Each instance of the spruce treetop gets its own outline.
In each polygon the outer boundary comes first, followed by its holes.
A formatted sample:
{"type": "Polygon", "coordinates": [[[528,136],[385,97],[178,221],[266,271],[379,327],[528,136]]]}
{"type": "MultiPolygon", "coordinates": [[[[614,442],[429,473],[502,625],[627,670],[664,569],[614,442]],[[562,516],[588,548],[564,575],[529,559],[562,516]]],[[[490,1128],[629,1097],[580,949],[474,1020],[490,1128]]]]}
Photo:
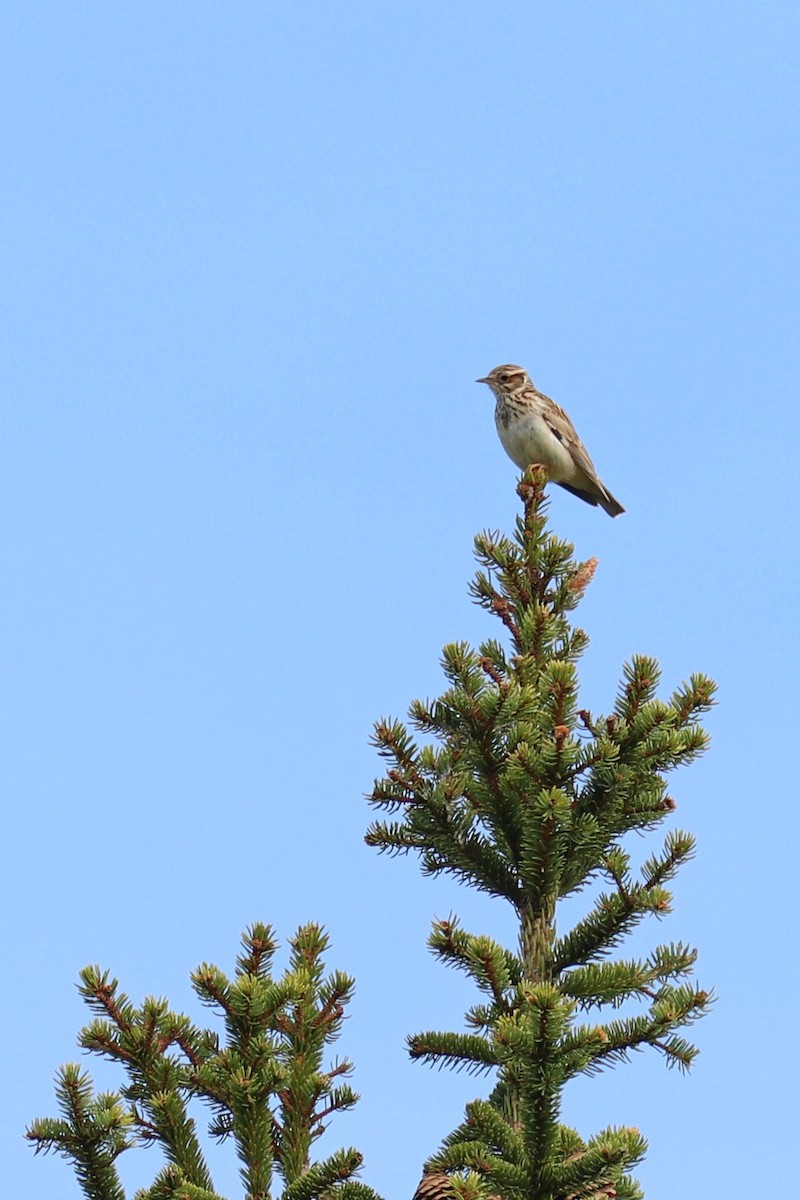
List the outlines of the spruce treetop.
{"type": "Polygon", "coordinates": [[[427,1164],[430,1171],[476,1173],[489,1193],[511,1200],[576,1200],[580,1197],[642,1195],[629,1170],[644,1154],[645,1143],[636,1129],[608,1129],[587,1141],[558,1122],[561,1091],[570,1078],[602,1069],[649,1044],[671,1064],[687,1069],[698,1050],[679,1032],[707,1011],[711,995],[690,981],[696,953],[682,944],[658,945],[646,958],[612,959],[612,953],[644,918],[670,911],[669,881],[695,850],[691,835],[671,829],[660,848],[634,871],[625,835],[653,830],[674,811],[664,775],[699,756],[708,743],[699,719],[713,703],[714,684],[697,674],[665,700],[658,698],[659,670],[654,658],[638,655],[626,665],[615,702],[606,715],[580,708],[576,665],[589,639],[569,618],[592,579],[597,561],[574,562],[572,547],[546,529],[545,473],[532,467],[517,488],[524,507],[512,539],[484,532],[474,541],[479,568],[470,589],[477,603],[502,621],[505,639],[446,645],[441,663],[449,686],[437,700],[411,703],[408,722],[380,720],[373,739],[388,768],[368,799],[388,816],[369,828],[366,842],[391,854],[417,853],[424,874],[450,873],[469,886],[509,902],[518,918],[519,944],[513,950],[463,930],[455,918],[434,923],[429,945],[440,960],[469,974],[482,998],[466,1015],[467,1033],[425,1031],[408,1039],[411,1056],[433,1063],[496,1070],[497,1083],[489,1099],[468,1105],[465,1119],[427,1164]],[[583,918],[562,931],[557,925],[558,902],[600,881],[606,885],[583,918]],[[639,1014],[612,1020],[610,1013],[628,1000],[641,1001],[639,1014]]]}
{"type": "MultiPolygon", "coordinates": [[[[625,666],[617,697],[604,715],[580,706],[577,665],[589,639],[569,618],[595,574],[596,560],[575,562],[572,547],[546,528],[545,472],[531,467],[518,486],[523,509],[512,538],[484,532],[475,541],[479,569],[470,588],[476,602],[502,622],[503,634],[474,648],[463,642],[445,646],[442,663],[448,686],[438,699],[412,702],[408,721],[378,721],[374,741],[387,766],[368,798],[382,816],[368,829],[367,842],[388,854],[418,854],[423,874],[445,873],[512,906],[520,936],[512,948],[462,928],[456,916],[434,922],[428,945],[442,962],[467,974],[478,988],[463,1031],[422,1031],[407,1040],[412,1058],[494,1075],[489,1095],[469,1102],[463,1118],[428,1159],[415,1200],[634,1200],[643,1194],[631,1172],[647,1147],[634,1127],[609,1127],[589,1138],[559,1121],[563,1089],[572,1078],[605,1069],[649,1045],[671,1065],[686,1070],[698,1052],[682,1031],[707,1011],[712,997],[691,980],[697,952],[680,942],[654,946],[645,957],[619,957],[625,938],[646,918],[670,912],[669,882],[695,849],[691,835],[669,828],[660,847],[634,865],[628,834],[653,832],[676,808],[665,783],[668,772],[697,758],[708,742],[699,720],[713,702],[713,683],[699,674],[660,699],[658,663],[640,654],[625,666]],[[588,888],[588,912],[569,926],[564,920],[564,900],[588,888]]],[[[233,977],[206,963],[191,976],[196,995],[220,1018],[223,1030],[202,1028],[155,997],[135,1006],[106,971],[91,966],[82,972],[80,990],[94,1017],[79,1035],[82,1048],[117,1063],[126,1081],[119,1091],[95,1094],[89,1075],[73,1063],[61,1068],[55,1085],[61,1116],[34,1121],[26,1134],[37,1150],[54,1150],[70,1160],[86,1200],[126,1200],[116,1160],[135,1145],[157,1144],[165,1165],[134,1200],[219,1200],[194,1115],[198,1102],[210,1111],[210,1138],[234,1144],[245,1200],[380,1200],[358,1177],[362,1155],[352,1147],[315,1158],[316,1142],[334,1115],[351,1108],[358,1098],[347,1082],[350,1061],[325,1062],[327,1049],[339,1034],[354,982],[339,970],[325,975],[326,934],[314,923],[297,930],[284,974],[273,974],[277,940],[269,925],[255,924],[245,932],[233,977]]]]}
{"type": "Polygon", "coordinates": [[[81,1047],[119,1064],[128,1082],[117,1093],[94,1094],[89,1074],[73,1063],[60,1068],[55,1086],[62,1117],[34,1120],[26,1134],[38,1151],[56,1151],[71,1161],[87,1200],[126,1200],[116,1161],[121,1153],[138,1145],[158,1144],[167,1160],[151,1187],[138,1191],[134,1200],[219,1200],[190,1106],[202,1101],[212,1114],[208,1132],[214,1141],[232,1140],[241,1164],[240,1175],[246,1200],[323,1200],[379,1200],[375,1192],[354,1177],[363,1163],[361,1153],[349,1147],[312,1162],[311,1149],[335,1113],[351,1108],[359,1098],[345,1081],[353,1066],[345,1059],[324,1068],[325,1048],[339,1035],[354,981],[339,971],[326,976],[322,957],[328,946],[327,934],[313,922],[300,928],[290,942],[290,963],[281,978],[273,977],[272,964],[278,944],[271,927],[258,923],[245,931],[234,977],[204,963],[191,976],[196,995],[222,1018],[225,1033],[200,1028],[156,997],[134,1006],[108,972],[89,966],[81,974],[80,993],[96,1017],[79,1034],[81,1047]]]}

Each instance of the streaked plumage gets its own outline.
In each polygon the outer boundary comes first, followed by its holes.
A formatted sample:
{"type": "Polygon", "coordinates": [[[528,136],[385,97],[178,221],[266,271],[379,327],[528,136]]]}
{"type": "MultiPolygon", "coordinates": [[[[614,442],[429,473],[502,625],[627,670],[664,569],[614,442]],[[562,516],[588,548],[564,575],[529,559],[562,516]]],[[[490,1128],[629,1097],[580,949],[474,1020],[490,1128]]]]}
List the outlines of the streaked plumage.
{"type": "Polygon", "coordinates": [[[494,368],[488,376],[477,381],[488,385],[496,397],[495,422],[500,440],[509,457],[523,470],[536,463],[546,467],[550,479],[591,505],[600,505],[612,518],[626,511],[602,483],[588,454],[565,411],[550,398],[537,390],[524,369],[515,365],[507,364],[494,368]]]}

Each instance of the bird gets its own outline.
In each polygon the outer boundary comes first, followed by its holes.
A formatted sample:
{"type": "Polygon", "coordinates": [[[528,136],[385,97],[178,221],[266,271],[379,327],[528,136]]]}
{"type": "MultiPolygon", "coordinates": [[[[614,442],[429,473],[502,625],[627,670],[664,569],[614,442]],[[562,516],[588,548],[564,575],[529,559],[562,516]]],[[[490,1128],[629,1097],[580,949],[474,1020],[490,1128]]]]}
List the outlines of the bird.
{"type": "Polygon", "coordinates": [[[626,511],[602,482],[567,413],[549,397],[538,391],[525,370],[518,365],[506,364],[494,368],[487,376],[476,381],[488,385],[496,398],[495,423],[500,440],[507,454],[518,467],[525,469],[535,464],[544,466],[551,480],[591,505],[600,505],[610,517],[615,517],[626,511]]]}

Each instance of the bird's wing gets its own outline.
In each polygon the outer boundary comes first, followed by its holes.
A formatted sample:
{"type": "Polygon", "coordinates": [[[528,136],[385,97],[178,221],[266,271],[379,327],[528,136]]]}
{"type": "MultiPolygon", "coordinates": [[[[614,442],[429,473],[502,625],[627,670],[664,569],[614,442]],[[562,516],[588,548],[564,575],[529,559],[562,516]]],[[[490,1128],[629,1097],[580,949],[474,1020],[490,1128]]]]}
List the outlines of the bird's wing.
{"type": "Polygon", "coordinates": [[[576,432],[572,423],[566,412],[555,402],[550,398],[539,393],[544,403],[542,417],[556,438],[566,447],[577,467],[593,481],[598,481],[596,470],[592,461],[576,432]]]}

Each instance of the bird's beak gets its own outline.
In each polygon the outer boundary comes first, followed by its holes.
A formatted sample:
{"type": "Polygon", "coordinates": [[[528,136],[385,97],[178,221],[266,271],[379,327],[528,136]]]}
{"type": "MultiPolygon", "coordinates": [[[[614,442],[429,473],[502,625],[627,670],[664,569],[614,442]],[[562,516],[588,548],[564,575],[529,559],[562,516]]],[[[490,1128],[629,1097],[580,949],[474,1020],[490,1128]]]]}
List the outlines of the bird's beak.
{"type": "Polygon", "coordinates": [[[480,383],[489,384],[490,381],[488,377],[486,378],[480,378],[475,381],[475,382],[480,383]]]}

